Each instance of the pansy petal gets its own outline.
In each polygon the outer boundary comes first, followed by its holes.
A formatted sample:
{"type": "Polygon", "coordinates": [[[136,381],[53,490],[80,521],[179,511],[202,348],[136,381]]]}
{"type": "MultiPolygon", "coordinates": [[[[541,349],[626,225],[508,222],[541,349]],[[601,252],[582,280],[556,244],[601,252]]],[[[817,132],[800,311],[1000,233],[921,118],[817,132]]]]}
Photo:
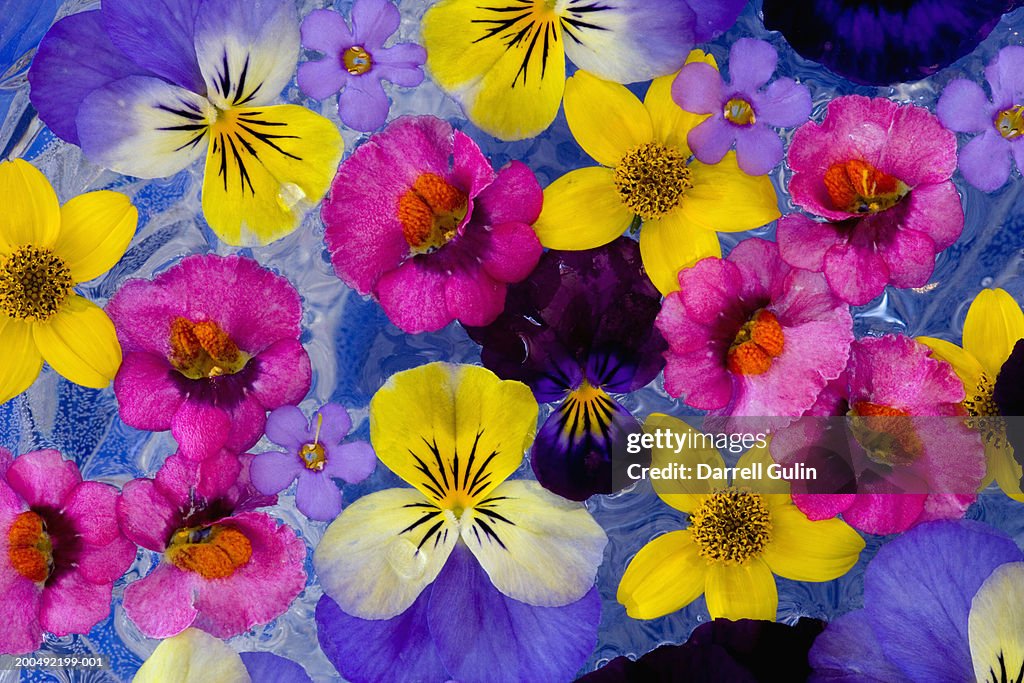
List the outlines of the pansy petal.
{"type": "Polygon", "coordinates": [[[162,641],[135,674],[132,683],[250,683],[250,675],[238,654],[222,640],[195,628],[189,628],[177,635],[162,641]]]}
{"type": "Polygon", "coordinates": [[[693,265],[705,257],[721,257],[721,248],[717,234],[713,231],[693,225],[682,211],[676,210],[659,219],[645,220],[640,232],[640,246],[644,267],[651,280],[663,295],[679,289],[678,272],[693,265]]]}
{"type": "Polygon", "coordinates": [[[1017,341],[1024,338],[1024,313],[1019,305],[1007,291],[1000,289],[982,289],[975,298],[968,310],[963,332],[963,348],[974,356],[991,379],[995,379],[1003,365],[1009,357],[1017,341]]]}
{"type": "Polygon", "coordinates": [[[312,683],[312,680],[302,665],[294,661],[267,651],[245,652],[239,654],[252,683],[312,683]]]}
{"type": "Polygon", "coordinates": [[[624,86],[601,79],[585,71],[578,71],[566,81],[564,99],[566,120],[577,143],[597,162],[608,167],[615,167],[626,153],[638,146],[653,141],[653,129],[650,117],[640,100],[624,86]]]}
{"type": "Polygon", "coordinates": [[[419,492],[412,489],[388,489],[364,496],[351,505],[328,527],[313,556],[313,563],[325,592],[347,613],[367,619],[389,619],[403,613],[436,577],[456,544],[458,533],[453,517],[428,503],[419,492]]]}
{"type": "Polygon", "coordinates": [[[609,243],[628,229],[634,215],[621,200],[615,186],[613,169],[601,167],[590,167],[570,171],[545,188],[543,208],[534,228],[542,245],[551,249],[568,250],[578,250],[594,248],[609,243]]]}
{"type": "Polygon", "coordinates": [[[682,212],[690,223],[701,228],[718,232],[736,232],[748,230],[765,225],[780,217],[776,193],[768,176],[750,176],[739,168],[735,153],[729,152],[719,164],[706,165],[694,160],[690,165],[693,187],[687,190],[677,210],[682,212]]]}
{"type": "Polygon", "coordinates": [[[117,192],[107,191],[98,191],[77,195],[60,208],[61,223],[60,232],[53,248],[54,252],[64,260],[75,282],[87,282],[105,273],[121,259],[134,235],[139,214],[127,196],[117,192]]]}
{"type": "Polygon", "coordinates": [[[775,580],[769,567],[761,559],[755,558],[743,564],[713,563],[709,566],[705,594],[708,611],[713,619],[724,618],[733,620],[742,619],[758,619],[775,621],[778,602],[778,596],[775,580]]]}
{"type": "Polygon", "coordinates": [[[1024,674],[1024,594],[1019,590],[1024,581],[1024,562],[1002,564],[987,578],[971,601],[968,623],[971,656],[975,676],[978,681],[996,680],[998,675],[1009,671],[1009,681],[1024,674]]]}
{"type": "Polygon", "coordinates": [[[91,302],[73,293],[65,302],[61,310],[47,321],[34,324],[32,328],[34,340],[46,362],[64,377],[77,384],[93,388],[104,388],[112,381],[121,363],[122,357],[113,324],[103,310],[91,302]]]}
{"type": "Polygon", "coordinates": [[[704,592],[708,566],[699,554],[689,529],[664,534],[647,543],[633,558],[628,565],[618,586],[616,599],[625,606],[628,616],[637,619],[652,619],[673,613],[691,603],[704,592]]]}
{"type": "Polygon", "coordinates": [[[0,405],[28,389],[37,377],[42,367],[43,360],[32,335],[32,326],[22,321],[0,315],[0,405]]]}
{"type": "Polygon", "coordinates": [[[803,512],[792,505],[782,505],[771,509],[772,524],[771,541],[762,554],[765,561],[774,574],[796,581],[828,581],[843,575],[855,565],[865,544],[860,535],[844,522],[838,519],[810,521],[803,512]]]}
{"type": "Polygon", "coordinates": [[[60,211],[56,194],[46,177],[32,165],[20,159],[0,163],[0,193],[5,199],[5,208],[0,214],[0,253],[5,255],[19,246],[30,245],[45,249],[52,246],[58,237],[60,229],[60,211]]]}
{"type": "Polygon", "coordinates": [[[193,41],[196,21],[202,6],[202,0],[155,0],[144,4],[129,0],[106,0],[102,6],[102,18],[111,42],[136,64],[173,83],[193,92],[203,92],[205,87],[196,57],[193,41]]]}
{"type": "Polygon", "coordinates": [[[202,197],[203,213],[208,223],[223,241],[236,245],[267,244],[293,231],[307,211],[325,195],[336,170],[343,151],[343,142],[336,126],[327,119],[298,105],[278,105],[258,108],[238,108],[211,129],[210,149],[207,157],[202,197]]]}

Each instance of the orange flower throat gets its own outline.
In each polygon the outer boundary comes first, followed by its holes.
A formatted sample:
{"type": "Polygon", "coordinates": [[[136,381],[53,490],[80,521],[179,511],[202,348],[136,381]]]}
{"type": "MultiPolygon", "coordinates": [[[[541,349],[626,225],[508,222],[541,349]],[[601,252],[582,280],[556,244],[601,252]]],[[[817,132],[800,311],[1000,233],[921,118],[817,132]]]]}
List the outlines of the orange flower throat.
{"type": "Polygon", "coordinates": [[[44,582],[50,575],[53,565],[53,550],[51,540],[45,529],[45,525],[41,517],[36,512],[26,511],[16,516],[8,532],[8,553],[11,566],[22,576],[38,583],[44,582]]]}
{"type": "Polygon", "coordinates": [[[250,356],[241,350],[224,330],[216,323],[212,321],[193,322],[183,317],[177,317],[170,324],[170,362],[181,374],[191,379],[211,378],[239,372],[249,360],[250,356]]]}
{"type": "Polygon", "coordinates": [[[897,204],[909,191],[909,187],[898,179],[877,169],[867,162],[857,159],[834,163],[826,172],[824,178],[825,187],[835,209],[849,213],[870,214],[881,212],[897,204]]]}
{"type": "Polygon", "coordinates": [[[215,524],[209,527],[180,529],[175,533],[165,554],[170,563],[184,570],[194,572],[207,579],[217,579],[230,577],[241,567],[248,563],[252,555],[251,542],[240,530],[215,524]]]}
{"type": "Polygon", "coordinates": [[[414,253],[427,253],[443,246],[454,237],[460,224],[466,215],[468,203],[467,195],[436,174],[423,172],[416,180],[411,188],[405,192],[399,200],[398,215],[404,237],[414,253]]]}
{"type": "Polygon", "coordinates": [[[774,314],[764,309],[760,309],[741,327],[727,353],[727,368],[731,373],[743,375],[756,375],[766,373],[770,368],[774,358],[780,356],[784,348],[784,336],[782,328],[774,314]]]}

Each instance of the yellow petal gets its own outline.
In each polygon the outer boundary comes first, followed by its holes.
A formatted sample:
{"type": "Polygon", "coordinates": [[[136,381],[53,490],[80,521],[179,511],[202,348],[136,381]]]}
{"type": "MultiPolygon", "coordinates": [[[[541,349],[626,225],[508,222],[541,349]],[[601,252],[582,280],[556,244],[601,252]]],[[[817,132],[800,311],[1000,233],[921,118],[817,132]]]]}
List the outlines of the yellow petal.
{"type": "Polygon", "coordinates": [[[771,571],[765,563],[759,559],[753,559],[743,564],[727,564],[716,562],[710,564],[705,591],[705,597],[709,613],[713,619],[723,618],[732,620],[745,619],[775,620],[778,602],[777,588],[771,571]]]}
{"type": "Polygon", "coordinates": [[[763,551],[763,559],[775,574],[792,580],[817,582],[831,580],[843,575],[855,565],[865,545],[863,538],[845,522],[836,518],[811,522],[795,505],[790,504],[771,508],[772,527],[770,544],[763,551]]]}
{"type": "Polygon", "coordinates": [[[1008,444],[1002,447],[986,443],[986,453],[988,465],[986,485],[994,479],[1002,491],[1009,497],[1019,502],[1024,502],[1024,494],[1021,489],[1020,481],[1023,473],[1021,465],[1015,460],[1013,447],[1008,444]]]}
{"type": "Polygon", "coordinates": [[[499,591],[511,598],[535,606],[562,606],[579,600],[592,588],[607,542],[605,533],[582,504],[564,499],[545,490],[535,481],[515,480],[503,482],[490,496],[469,509],[461,519],[461,536],[499,591]]]}
{"type": "Polygon", "coordinates": [[[972,663],[977,681],[1020,680],[1020,675],[1024,670],[1024,591],[1020,590],[1024,582],[1024,562],[1010,562],[997,567],[985,581],[972,599],[968,620],[968,636],[972,663]]]}
{"type": "Polygon", "coordinates": [[[305,214],[323,198],[337,169],[343,150],[343,142],[340,133],[331,121],[303,107],[295,105],[277,105],[257,108],[235,108],[223,113],[211,129],[203,186],[202,203],[205,218],[220,239],[231,245],[266,244],[290,233],[297,227],[305,214]]]}
{"type": "Polygon", "coordinates": [[[673,210],[661,218],[644,221],[640,233],[640,246],[643,263],[649,277],[662,293],[666,295],[679,289],[678,272],[704,258],[721,256],[721,249],[717,233],[702,228],[688,221],[687,214],[680,210],[673,210]]]}
{"type": "MultiPolygon", "coordinates": [[[[707,465],[714,470],[725,467],[725,463],[717,449],[695,429],[680,419],[659,413],[650,414],[644,424],[644,433],[653,436],[655,446],[652,450],[652,469],[663,470],[673,467],[677,473],[680,467],[687,467],[692,475],[699,464],[707,465]],[[657,446],[660,433],[662,447],[657,446]],[[683,439],[682,448],[676,439],[683,439]]],[[[662,479],[651,477],[654,490],[665,503],[679,510],[689,513],[697,509],[712,491],[727,487],[728,481],[723,477],[710,477],[704,478],[675,476],[662,479]]]]}
{"type": "Polygon", "coordinates": [[[222,640],[195,628],[189,628],[177,635],[162,641],[137,671],[132,683],[248,683],[251,679],[241,657],[222,640]]]}
{"type": "Polygon", "coordinates": [[[57,372],[74,383],[91,388],[104,388],[112,381],[121,363],[122,355],[113,324],[105,312],[93,303],[75,294],[71,294],[58,312],[46,321],[34,323],[32,327],[35,342],[44,359],[57,372]]]}
{"type": "Polygon", "coordinates": [[[590,167],[572,171],[560,177],[544,190],[544,201],[542,211],[534,226],[538,238],[545,247],[562,250],[580,250],[594,248],[609,243],[628,229],[633,219],[633,214],[621,201],[614,182],[614,171],[601,167],[590,167]]]}
{"type": "Polygon", "coordinates": [[[1016,342],[1024,337],[1024,316],[1019,305],[1004,289],[982,289],[971,304],[966,317],[963,334],[963,348],[977,359],[988,376],[994,381],[1004,363],[1009,356],[1016,342]]]}
{"type": "Polygon", "coordinates": [[[759,466],[762,477],[758,479],[746,479],[737,483],[749,489],[754,493],[765,494],[765,498],[771,507],[790,501],[790,484],[783,479],[773,479],[768,476],[769,466],[775,464],[766,442],[764,447],[756,445],[743,454],[737,462],[737,468],[748,468],[759,466]]]}
{"type": "Polygon", "coordinates": [[[565,84],[565,60],[561,26],[553,10],[514,0],[496,0],[482,4],[468,0],[443,0],[434,4],[424,15],[422,25],[423,43],[427,51],[427,68],[435,81],[461,104],[469,119],[481,129],[505,141],[531,137],[547,128],[556,116],[565,84]]]}
{"type": "Polygon", "coordinates": [[[314,552],[313,564],[324,591],[348,613],[364,619],[388,619],[404,612],[437,576],[447,560],[459,536],[453,515],[429,504],[417,490],[395,488],[369,494],[360,498],[350,505],[330,524],[314,552]]]}
{"type": "Polygon", "coordinates": [[[729,151],[719,164],[707,165],[695,160],[690,163],[692,188],[688,189],[677,210],[683,213],[690,224],[708,230],[720,232],[735,232],[748,230],[768,224],[780,216],[776,192],[768,176],[750,176],[738,168],[735,152],[729,151]]]}
{"type": "Polygon", "coordinates": [[[615,167],[624,155],[632,149],[653,140],[653,130],[650,116],[639,99],[623,85],[606,81],[584,71],[577,71],[565,84],[564,106],[567,122],[577,142],[597,162],[608,167],[615,167]]]}
{"type": "Polygon", "coordinates": [[[52,246],[57,237],[60,226],[60,215],[58,199],[51,185],[44,175],[32,165],[20,159],[0,163],[0,217],[0,252],[7,253],[19,246],[31,244],[44,249],[52,246]]]}
{"type": "MultiPolygon", "coordinates": [[[[671,95],[671,86],[678,74],[678,72],[653,79],[645,97],[644,106],[648,110],[653,126],[654,141],[682,150],[686,155],[690,154],[687,139],[688,132],[709,116],[693,114],[684,110],[676,104],[671,95]]],[[[716,61],[711,54],[696,49],[691,51],[686,63],[703,62],[717,68],[716,61]]]]}
{"type": "Polygon", "coordinates": [[[421,491],[429,499],[444,508],[466,508],[484,498],[519,466],[536,430],[538,407],[529,388],[518,381],[503,381],[487,369],[478,366],[433,363],[394,374],[370,401],[371,440],[380,460],[398,475],[421,491]]]}
{"type": "Polygon", "coordinates": [[[118,192],[98,191],[75,196],[60,208],[61,223],[60,231],[53,249],[55,254],[63,259],[71,271],[74,282],[86,282],[103,274],[116,264],[124,254],[136,230],[138,214],[128,197],[118,192]]]}
{"type": "Polygon", "coordinates": [[[700,556],[688,530],[667,533],[656,538],[643,547],[630,562],[624,573],[617,590],[617,601],[624,605],[629,616],[638,619],[654,619],[674,612],[688,605],[704,592],[708,566],[705,560],[700,556]]]}
{"type": "Polygon", "coordinates": [[[0,403],[4,403],[28,389],[39,374],[43,361],[32,335],[31,326],[27,323],[0,314],[0,403]]]}
{"type": "Polygon", "coordinates": [[[981,365],[975,357],[961,348],[947,341],[932,337],[921,336],[914,339],[927,346],[931,351],[931,355],[936,358],[948,362],[963,382],[969,398],[974,389],[979,384],[983,370],[981,365]]]}

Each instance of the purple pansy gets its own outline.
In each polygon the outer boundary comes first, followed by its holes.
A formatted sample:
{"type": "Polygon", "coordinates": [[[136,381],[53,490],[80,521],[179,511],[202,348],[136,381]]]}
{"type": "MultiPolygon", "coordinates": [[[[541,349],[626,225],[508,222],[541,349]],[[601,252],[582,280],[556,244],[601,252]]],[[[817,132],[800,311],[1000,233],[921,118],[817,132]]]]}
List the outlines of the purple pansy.
{"type": "Polygon", "coordinates": [[[340,513],[342,506],[341,492],[331,479],[341,479],[348,483],[357,483],[368,477],[375,469],[376,457],[370,444],[364,441],[342,443],[352,426],[348,413],[342,405],[328,403],[323,406],[308,420],[297,406],[283,406],[274,410],[267,418],[266,431],[267,438],[286,450],[265,453],[256,457],[251,466],[250,475],[255,488],[265,495],[278,494],[298,478],[295,500],[298,510],[311,519],[326,521],[332,520],[340,513]]]}
{"type": "Polygon", "coordinates": [[[736,40],[731,49],[729,61],[729,82],[724,81],[717,69],[704,62],[689,63],[682,68],[672,86],[673,99],[682,109],[697,114],[711,114],[708,118],[689,132],[687,142],[696,158],[703,163],[717,164],[735,144],[738,166],[749,175],[764,175],[783,159],[783,143],[772,127],[791,127],[800,124],[810,116],[812,105],[809,89],[790,78],[779,79],[765,87],[775,70],[778,58],[776,50],[767,42],[750,38],[736,40]]]}
{"type": "Polygon", "coordinates": [[[414,43],[400,43],[385,48],[384,43],[398,29],[401,19],[400,12],[390,0],[356,0],[351,11],[351,27],[339,13],[326,9],[315,10],[304,19],[301,28],[302,47],[322,53],[323,59],[302,63],[298,68],[297,83],[304,93],[321,101],[341,90],[338,101],[339,116],[345,125],[356,130],[369,132],[378,129],[386,120],[390,105],[382,84],[385,79],[399,86],[416,87],[424,79],[423,66],[427,56],[424,48],[414,43]]]}
{"type": "Polygon", "coordinates": [[[627,435],[641,431],[640,423],[607,392],[629,393],[653,381],[664,365],[665,342],[653,322],[660,309],[660,294],[644,273],[638,244],[624,236],[602,247],[577,252],[547,251],[528,280],[510,287],[504,312],[488,327],[468,328],[469,335],[483,346],[482,363],[502,378],[522,381],[530,386],[539,402],[561,402],[543,424],[531,452],[531,463],[538,480],[546,488],[566,498],[583,501],[591,495],[611,493],[629,483],[623,475],[626,462],[616,462],[611,455],[625,453],[627,435]]]}

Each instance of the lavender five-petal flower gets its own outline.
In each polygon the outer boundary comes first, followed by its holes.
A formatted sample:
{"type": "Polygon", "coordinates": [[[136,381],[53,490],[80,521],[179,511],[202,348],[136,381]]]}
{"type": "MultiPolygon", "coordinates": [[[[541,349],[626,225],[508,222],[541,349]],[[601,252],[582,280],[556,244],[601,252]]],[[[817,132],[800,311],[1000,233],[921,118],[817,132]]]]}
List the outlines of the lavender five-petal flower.
{"type": "Polygon", "coordinates": [[[398,28],[401,18],[399,10],[388,0],[356,0],[351,12],[351,28],[341,15],[331,10],[321,9],[310,13],[301,24],[301,38],[303,47],[323,53],[323,59],[302,63],[298,70],[297,82],[304,93],[317,99],[324,99],[341,90],[338,102],[340,119],[347,127],[366,132],[380,128],[386,121],[390,105],[381,82],[386,80],[400,86],[411,87],[419,85],[424,78],[423,67],[426,57],[425,49],[415,43],[401,43],[385,48],[384,43],[398,28]]]}
{"type": "Polygon", "coordinates": [[[673,100],[683,109],[696,114],[711,114],[709,118],[689,132],[687,141],[697,159],[704,163],[715,164],[735,145],[738,163],[741,169],[750,175],[765,175],[782,160],[783,146],[779,136],[769,127],[789,127],[797,125],[808,118],[811,112],[811,98],[807,88],[791,79],[779,79],[765,87],[775,70],[778,54],[768,42],[744,37],[734,43],[730,52],[729,67],[730,82],[725,82],[717,70],[705,63],[697,62],[685,65],[672,85],[673,100]]]}

